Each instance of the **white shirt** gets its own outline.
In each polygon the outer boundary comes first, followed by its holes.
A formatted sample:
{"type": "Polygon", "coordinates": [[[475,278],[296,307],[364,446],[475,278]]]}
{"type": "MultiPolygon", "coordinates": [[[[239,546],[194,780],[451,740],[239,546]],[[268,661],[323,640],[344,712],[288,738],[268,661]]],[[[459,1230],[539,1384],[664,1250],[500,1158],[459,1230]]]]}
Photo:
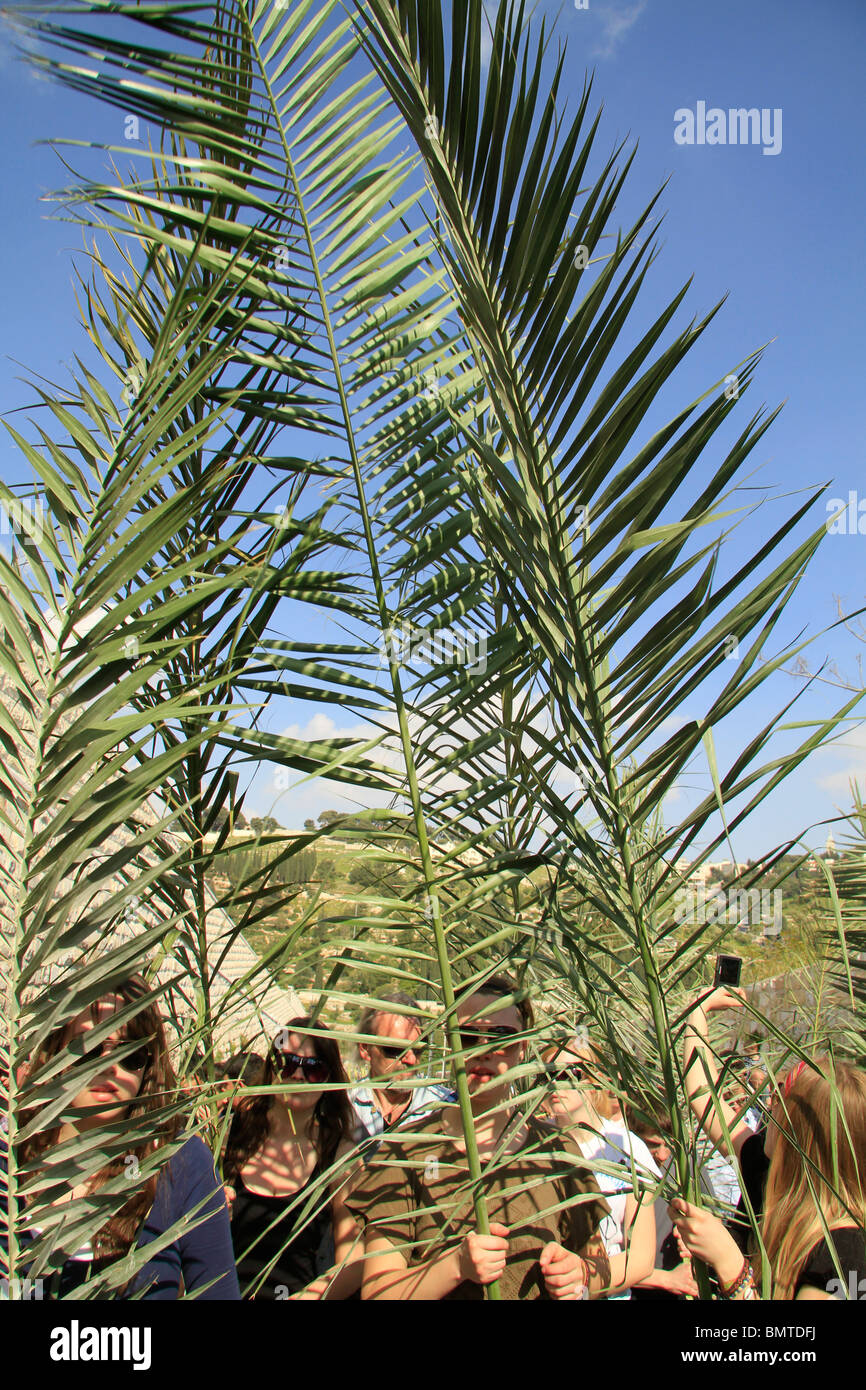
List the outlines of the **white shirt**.
{"type": "MultiPolygon", "coordinates": [[[[698,1154],[703,1162],[703,1167],[715,1196],[735,1208],[739,1205],[741,1193],[738,1171],[725,1156],[706,1140],[698,1146],[698,1154]]],[[[754,1133],[760,1126],[760,1114],[751,1108],[741,1117],[754,1133]]]]}
{"type": "MultiPolygon", "coordinates": [[[[610,1214],[602,1220],[599,1231],[608,1255],[613,1256],[623,1253],[625,1246],[624,1228],[627,1199],[631,1195],[638,1195],[647,1187],[652,1188],[661,1177],[661,1172],[645,1143],[628,1129],[622,1119],[604,1119],[599,1122],[599,1133],[590,1134],[577,1142],[584,1157],[592,1162],[616,1167],[621,1171],[617,1174],[593,1169],[595,1179],[610,1209],[610,1214]]],[[[616,1299],[630,1299],[631,1290],[610,1297],[616,1299]]]]}

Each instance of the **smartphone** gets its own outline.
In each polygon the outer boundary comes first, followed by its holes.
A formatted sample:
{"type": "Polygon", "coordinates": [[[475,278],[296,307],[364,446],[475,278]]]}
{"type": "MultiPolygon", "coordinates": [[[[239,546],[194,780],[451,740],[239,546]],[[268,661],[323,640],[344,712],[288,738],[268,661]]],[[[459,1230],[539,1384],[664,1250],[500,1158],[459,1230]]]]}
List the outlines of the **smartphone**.
{"type": "Polygon", "coordinates": [[[742,958],[731,955],[718,955],[715,964],[714,987],[736,988],[740,985],[742,962],[742,958]]]}

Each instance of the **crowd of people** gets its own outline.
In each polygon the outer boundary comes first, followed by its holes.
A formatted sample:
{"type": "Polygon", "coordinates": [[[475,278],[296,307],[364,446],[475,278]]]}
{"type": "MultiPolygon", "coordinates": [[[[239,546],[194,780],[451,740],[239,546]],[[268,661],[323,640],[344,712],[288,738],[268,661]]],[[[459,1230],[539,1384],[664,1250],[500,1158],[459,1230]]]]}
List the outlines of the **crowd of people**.
{"type": "MultiPolygon", "coordinates": [[[[164,1299],[479,1299],[494,1281],[502,1299],[683,1299],[699,1297],[697,1260],[707,1267],[713,1297],[733,1300],[856,1297],[866,1266],[866,1073],[833,1057],[802,1058],[784,1077],[763,1075],[754,1056],[718,1056],[709,1041],[709,1015],[742,1006],[741,993],[718,988],[696,999],[686,1020],[681,1064],[700,1142],[699,1200],[680,1196],[670,1117],[659,1102],[630,1103],[589,1042],[575,1038],[537,1052],[533,1003],[509,976],[494,975],[458,1003],[456,1017],[475,1134],[469,1153],[461,1108],[451,1086],[428,1076],[417,1006],[407,994],[390,995],[364,1011],[357,1024],[362,1081],[350,1082],[337,1040],[323,1023],[308,1016],[291,1019],[262,1054],[240,1053],[221,1067],[221,1141],[213,1146],[183,1128],[165,1027],[143,979],[134,976],[46,1039],[19,1079],[37,1083],[55,1074],[61,1051],[76,1053],[83,1086],[53,1127],[37,1126],[35,1109],[19,1114],[17,1164],[37,1176],[52,1153],[99,1152],[99,1130],[126,1126],[130,1143],[107,1162],[83,1164],[79,1185],[59,1191],[52,1206],[55,1247],[64,1253],[48,1282],[52,1298],[70,1293],[130,1252],[139,1255],[136,1272],[114,1283],[120,1297],[164,1299]],[[76,1220],[100,1198],[114,1208],[119,1175],[166,1146],[171,1156],[87,1242],[75,1242],[76,1220]]],[[[26,1202],[18,1240],[33,1241],[42,1231],[26,1224],[26,1202]]]]}

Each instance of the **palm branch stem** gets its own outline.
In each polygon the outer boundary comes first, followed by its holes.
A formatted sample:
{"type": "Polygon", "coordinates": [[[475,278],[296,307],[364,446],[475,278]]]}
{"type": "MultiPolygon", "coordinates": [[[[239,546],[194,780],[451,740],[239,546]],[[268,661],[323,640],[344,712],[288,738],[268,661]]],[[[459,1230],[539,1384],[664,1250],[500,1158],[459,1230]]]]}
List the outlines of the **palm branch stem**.
{"type": "MultiPolygon", "coordinates": [[[[489,1219],[481,1182],[481,1167],[456,1016],[456,997],[445,935],[410,734],[408,716],[398,666],[391,651],[389,668],[414,825],[417,837],[426,897],[430,905],[432,928],[445,1010],[445,1026],[454,1063],[455,1080],[469,1171],[473,1186],[473,1204],[480,1233],[489,1235],[489,1219]]],[[[383,635],[391,629],[391,618],[372,528],[357,443],[317,249],[298,176],[282,123],[278,123],[282,140],[284,157],[295,197],[298,219],[306,241],[337,389],[378,616],[383,635]]],[[[250,42],[256,53],[269,101],[277,113],[278,109],[248,15],[243,11],[250,42]]],[[[500,1296],[497,1283],[486,1286],[486,1298],[496,1301],[500,1296]]]]}
{"type": "MultiPolygon", "coordinates": [[[[700,1206],[700,1187],[689,1162],[688,1139],[679,1106],[680,1097],[675,1066],[675,1052],[659,970],[646,927],[646,908],[640,897],[628,825],[620,804],[612,798],[617,838],[630,904],[635,937],[645,978],[647,995],[661,1068],[667,1106],[670,1116],[672,1145],[675,1157],[679,1187],[692,1202],[700,1206]]],[[[705,1262],[695,1259],[693,1268],[701,1300],[709,1300],[711,1296],[708,1270],[705,1262]]]]}

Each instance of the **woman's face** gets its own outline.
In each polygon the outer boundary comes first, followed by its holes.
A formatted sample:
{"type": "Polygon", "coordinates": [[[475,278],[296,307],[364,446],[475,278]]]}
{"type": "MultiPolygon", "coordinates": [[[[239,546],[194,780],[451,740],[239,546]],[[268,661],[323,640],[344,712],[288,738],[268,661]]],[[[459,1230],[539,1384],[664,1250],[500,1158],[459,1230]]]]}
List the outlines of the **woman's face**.
{"type": "Polygon", "coordinates": [[[664,1168],[671,1160],[673,1156],[670,1136],[658,1130],[658,1132],[643,1135],[643,1140],[653,1159],[660,1168],[664,1168]]]}
{"type": "Polygon", "coordinates": [[[461,1003],[457,1013],[470,1097],[474,1103],[478,1097],[480,1110],[491,1107],[503,1099],[510,1089],[510,1081],[503,1080],[507,1073],[520,1064],[525,1052],[525,1041],[509,1041],[525,1030],[520,1011],[516,1005],[501,1006],[499,997],[477,993],[461,1003]]]}
{"type": "Polygon", "coordinates": [[[276,1082],[290,1083],[298,1089],[283,1094],[281,1098],[288,1110],[294,1114],[309,1115],[322,1095],[324,1082],[337,1079],[331,1077],[327,1065],[318,1059],[314,1040],[303,1034],[285,1031],[277,1037],[274,1055],[276,1070],[276,1082]],[[303,1067],[302,1058],[318,1063],[318,1067],[303,1067]]]}
{"type": "Polygon", "coordinates": [[[554,1089],[551,1094],[550,1107],[553,1119],[560,1124],[588,1123],[589,1115],[584,1102],[583,1093],[587,1085],[592,1084],[588,1074],[589,1063],[587,1057],[570,1046],[558,1051],[556,1057],[548,1064],[554,1069],[554,1089]]]}
{"type": "MultiPolygon", "coordinates": [[[[139,1093],[151,1055],[151,1045],[144,1039],[136,1051],[117,1061],[116,1050],[128,1041],[123,1029],[119,1029],[103,1040],[101,1047],[104,1066],[85,1088],[76,1095],[72,1103],[74,1109],[83,1110],[101,1107],[76,1119],[75,1126],[79,1131],[120,1119],[125,1115],[130,1104],[139,1093]]],[[[78,1016],[72,1024],[70,1040],[76,1038],[86,1039],[86,1035],[123,1006],[125,1002],[119,995],[110,995],[78,1016]]]]}

